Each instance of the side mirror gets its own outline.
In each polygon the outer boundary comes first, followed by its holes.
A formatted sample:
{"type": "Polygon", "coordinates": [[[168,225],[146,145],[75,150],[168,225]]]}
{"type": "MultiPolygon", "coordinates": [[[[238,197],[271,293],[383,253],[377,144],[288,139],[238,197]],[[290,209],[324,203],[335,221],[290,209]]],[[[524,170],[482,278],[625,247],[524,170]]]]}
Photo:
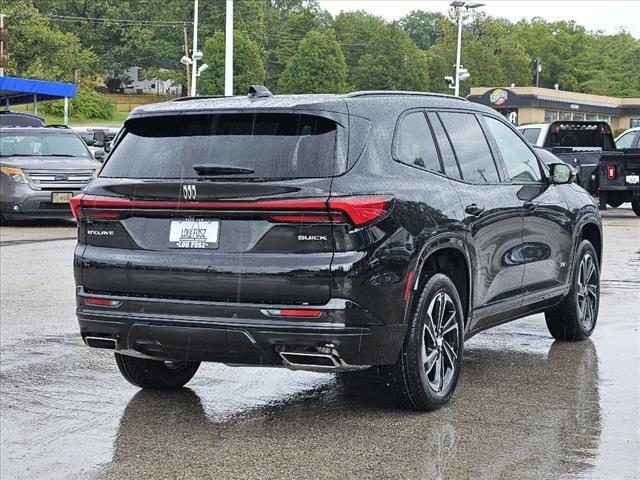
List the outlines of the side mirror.
{"type": "Polygon", "coordinates": [[[93,155],[94,159],[102,163],[104,161],[106,154],[105,156],[105,151],[102,149],[96,149],[95,151],[94,149],[93,155]]]}
{"type": "Polygon", "coordinates": [[[104,152],[109,153],[111,151],[112,145],[112,141],[110,141],[105,143],[103,148],[104,150],[104,152]]]}
{"type": "Polygon", "coordinates": [[[574,168],[568,164],[562,163],[553,163],[549,165],[550,173],[550,177],[551,183],[556,184],[567,184],[571,183],[575,180],[576,176],[576,172],[574,168]]]}

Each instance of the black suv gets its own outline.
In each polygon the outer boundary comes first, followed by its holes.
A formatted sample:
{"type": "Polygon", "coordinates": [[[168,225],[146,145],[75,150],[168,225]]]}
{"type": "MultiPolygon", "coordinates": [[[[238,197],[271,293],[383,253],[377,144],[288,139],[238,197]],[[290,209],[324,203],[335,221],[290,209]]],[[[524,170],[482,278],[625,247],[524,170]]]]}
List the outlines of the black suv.
{"type": "Polygon", "coordinates": [[[414,409],[434,409],[450,400],[460,373],[464,340],[487,328],[537,312],[545,312],[550,333],[559,340],[581,340],[591,335],[598,313],[601,250],[601,219],[593,199],[575,183],[572,168],[562,162],[546,165],[512,126],[491,109],[451,96],[408,92],[362,92],[343,95],[299,95],[274,96],[256,87],[248,97],[184,99],[133,110],[97,178],[71,203],[79,222],[79,239],[75,254],[78,316],[83,340],[92,347],[113,349],[123,376],[138,387],[160,389],[181,387],[192,378],[201,361],[334,372],[361,370],[374,366],[402,404],[414,409]]]}

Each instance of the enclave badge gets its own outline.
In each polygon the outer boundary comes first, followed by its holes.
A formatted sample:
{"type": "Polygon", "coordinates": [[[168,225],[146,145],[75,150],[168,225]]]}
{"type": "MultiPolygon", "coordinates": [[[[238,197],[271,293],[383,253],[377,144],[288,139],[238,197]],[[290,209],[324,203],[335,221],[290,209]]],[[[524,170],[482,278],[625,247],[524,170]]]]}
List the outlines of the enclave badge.
{"type": "Polygon", "coordinates": [[[188,200],[195,200],[197,192],[196,191],[196,186],[192,184],[188,184],[190,185],[183,185],[182,187],[183,195],[183,199],[188,200]]]}

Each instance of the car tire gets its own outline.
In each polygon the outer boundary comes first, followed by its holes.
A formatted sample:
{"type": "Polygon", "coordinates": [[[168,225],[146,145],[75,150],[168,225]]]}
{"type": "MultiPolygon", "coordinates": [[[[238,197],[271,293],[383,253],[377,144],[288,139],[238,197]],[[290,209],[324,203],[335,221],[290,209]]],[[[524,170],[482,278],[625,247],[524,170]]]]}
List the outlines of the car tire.
{"type": "Polygon", "coordinates": [[[5,226],[9,224],[9,223],[5,216],[0,211],[0,226],[5,226]]]}
{"type": "Polygon", "coordinates": [[[396,365],[381,368],[381,378],[392,393],[398,404],[404,408],[426,411],[434,410],[441,407],[449,401],[456,387],[462,365],[464,334],[464,315],[458,292],[454,284],[446,275],[436,274],[430,277],[420,292],[403,347],[396,365]]]}
{"type": "Polygon", "coordinates": [[[143,389],[162,390],[167,390],[181,388],[192,379],[199,367],[200,362],[192,362],[188,361],[178,362],[168,362],[139,358],[115,353],[116,362],[120,371],[124,378],[132,384],[143,389]]]}
{"type": "Polygon", "coordinates": [[[548,330],[555,339],[565,341],[577,341],[586,339],[593,333],[597,320],[599,303],[600,283],[600,271],[597,254],[592,244],[588,240],[583,240],[578,247],[575,255],[571,289],[559,306],[545,313],[548,330]]]}
{"type": "Polygon", "coordinates": [[[640,217],[640,199],[636,199],[638,200],[634,200],[630,203],[632,204],[632,209],[635,214],[640,217]]]}

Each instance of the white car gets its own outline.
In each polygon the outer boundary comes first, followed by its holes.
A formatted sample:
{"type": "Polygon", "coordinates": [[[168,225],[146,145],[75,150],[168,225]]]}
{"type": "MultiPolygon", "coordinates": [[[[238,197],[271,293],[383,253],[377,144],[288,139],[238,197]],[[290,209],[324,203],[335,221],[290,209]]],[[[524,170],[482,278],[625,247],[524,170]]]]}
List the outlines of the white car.
{"type": "Polygon", "coordinates": [[[544,146],[544,141],[547,135],[549,124],[532,124],[528,125],[518,126],[517,128],[523,135],[532,145],[540,147],[544,146]]]}
{"type": "Polygon", "coordinates": [[[625,131],[621,134],[615,139],[616,147],[619,149],[640,148],[640,127],[634,127],[625,131]]]}

